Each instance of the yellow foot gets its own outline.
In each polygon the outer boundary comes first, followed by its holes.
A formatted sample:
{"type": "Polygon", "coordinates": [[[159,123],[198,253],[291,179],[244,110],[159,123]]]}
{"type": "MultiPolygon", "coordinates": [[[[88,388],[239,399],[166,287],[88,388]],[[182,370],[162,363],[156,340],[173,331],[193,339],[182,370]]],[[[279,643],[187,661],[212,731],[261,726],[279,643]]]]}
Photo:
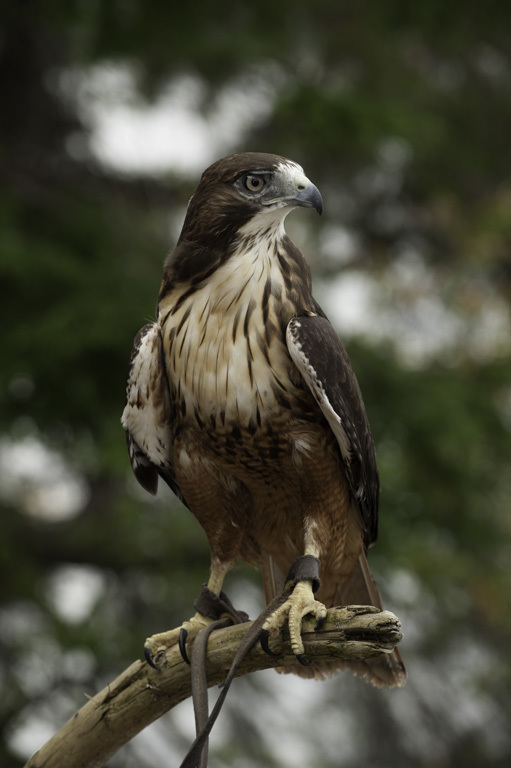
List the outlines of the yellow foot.
{"type": "Polygon", "coordinates": [[[314,599],[311,578],[298,582],[289,598],[264,622],[261,635],[261,642],[263,649],[272,654],[268,644],[268,638],[276,636],[287,619],[292,650],[300,663],[308,666],[310,663],[304,659],[304,647],[301,637],[301,624],[304,616],[311,614],[315,616],[317,622],[316,629],[320,628],[327,617],[327,609],[322,603],[314,599]]]}
{"type": "Polygon", "coordinates": [[[153,635],[146,639],[144,646],[144,652],[147,662],[153,667],[158,669],[158,662],[161,662],[166,651],[173,646],[178,645],[184,660],[188,661],[186,650],[186,641],[195,637],[199,631],[212,622],[211,619],[197,612],[189,621],[185,621],[181,626],[171,630],[153,635]]]}

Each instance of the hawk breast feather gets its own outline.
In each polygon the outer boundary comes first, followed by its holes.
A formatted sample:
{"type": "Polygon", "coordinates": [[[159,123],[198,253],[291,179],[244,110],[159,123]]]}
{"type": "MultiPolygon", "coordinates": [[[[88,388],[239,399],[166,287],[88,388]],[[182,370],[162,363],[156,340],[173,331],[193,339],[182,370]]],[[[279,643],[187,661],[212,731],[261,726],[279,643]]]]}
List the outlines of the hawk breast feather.
{"type": "Polygon", "coordinates": [[[373,442],[360,390],[344,346],[327,319],[319,316],[302,316],[291,319],[287,327],[286,340],[290,355],[312,393],[338,442],[351,492],[359,507],[366,530],[366,547],[373,543],[377,537],[378,504],[379,500],[379,479],[373,442]]]}

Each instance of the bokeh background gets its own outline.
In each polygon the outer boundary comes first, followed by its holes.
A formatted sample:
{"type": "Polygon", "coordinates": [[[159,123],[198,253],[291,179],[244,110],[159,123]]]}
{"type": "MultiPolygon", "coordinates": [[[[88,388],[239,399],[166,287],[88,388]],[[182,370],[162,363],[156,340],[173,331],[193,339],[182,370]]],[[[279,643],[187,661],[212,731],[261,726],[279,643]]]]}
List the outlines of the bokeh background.
{"type": "MultiPolygon", "coordinates": [[[[409,681],[402,691],[376,691],[346,673],[324,684],[281,677],[270,671],[237,681],[212,737],[211,764],[218,767],[327,768],[481,768],[511,765],[511,322],[511,5],[494,1],[319,0],[165,3],[154,0],[4,0],[0,9],[0,304],[2,335],[0,375],[0,763],[7,768],[19,767],[82,703],[140,655],[144,637],[191,616],[191,604],[208,572],[208,551],[204,535],[189,513],[164,488],[154,501],[132,479],[120,423],[128,358],[133,335],[154,313],[163,259],[176,240],[188,200],[204,167],[222,155],[245,150],[277,152],[299,162],[324,194],[324,218],[302,211],[288,217],[290,233],[311,261],[316,295],[344,339],[357,371],[373,427],[382,479],[380,540],[369,557],[387,606],[401,616],[409,681]]],[[[193,717],[186,702],[127,745],[108,765],[114,767],[178,765],[193,735],[193,717]]],[[[263,605],[258,573],[242,566],[225,585],[236,604],[255,615],[263,605]]]]}

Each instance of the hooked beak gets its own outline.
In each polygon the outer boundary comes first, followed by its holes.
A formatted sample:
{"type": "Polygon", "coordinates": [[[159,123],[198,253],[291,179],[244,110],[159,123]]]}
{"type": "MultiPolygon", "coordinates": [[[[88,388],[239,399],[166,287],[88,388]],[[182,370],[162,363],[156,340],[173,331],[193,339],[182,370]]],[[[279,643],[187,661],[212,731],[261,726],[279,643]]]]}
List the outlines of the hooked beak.
{"type": "Polygon", "coordinates": [[[298,206],[305,207],[311,207],[315,209],[320,216],[323,211],[323,202],[321,194],[316,186],[311,182],[309,182],[307,187],[299,192],[293,199],[293,203],[298,206]]]}

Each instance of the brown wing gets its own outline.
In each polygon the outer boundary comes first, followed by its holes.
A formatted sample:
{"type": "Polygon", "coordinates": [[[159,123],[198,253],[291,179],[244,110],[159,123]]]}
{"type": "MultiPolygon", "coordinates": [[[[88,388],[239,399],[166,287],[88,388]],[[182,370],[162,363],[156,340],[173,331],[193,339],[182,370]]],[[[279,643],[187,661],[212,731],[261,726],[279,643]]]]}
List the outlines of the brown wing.
{"type": "Polygon", "coordinates": [[[345,348],[328,320],[319,316],[301,316],[291,320],[287,327],[287,346],[293,360],[316,400],[338,442],[351,493],[358,506],[365,525],[365,545],[370,546],[377,539],[379,493],[379,478],[373,441],[361,392],[345,348]]]}

